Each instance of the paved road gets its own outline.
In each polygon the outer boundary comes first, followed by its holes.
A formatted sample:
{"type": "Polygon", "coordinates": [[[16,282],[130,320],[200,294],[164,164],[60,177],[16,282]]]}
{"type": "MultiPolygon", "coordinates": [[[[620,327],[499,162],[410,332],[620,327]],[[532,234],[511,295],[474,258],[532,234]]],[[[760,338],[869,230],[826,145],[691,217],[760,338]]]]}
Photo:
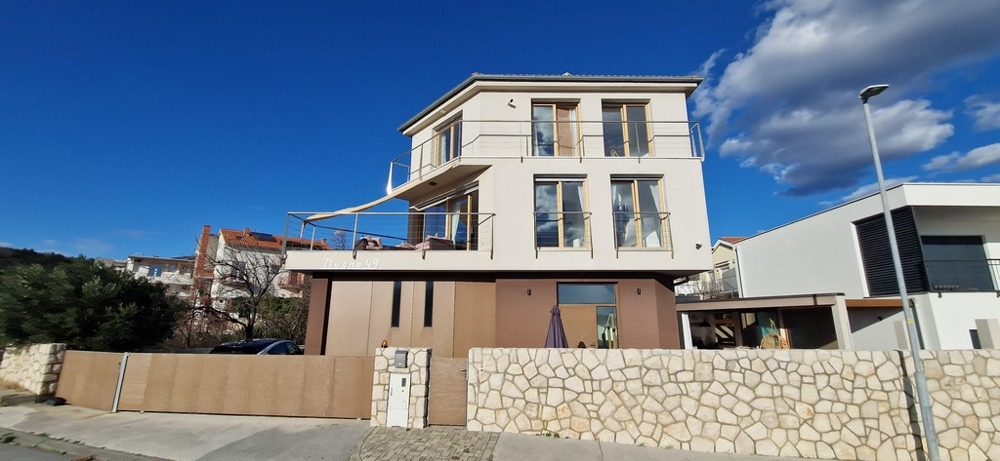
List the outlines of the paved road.
{"type": "Polygon", "coordinates": [[[12,445],[6,444],[0,444],[0,460],[37,461],[65,461],[70,458],[39,450],[12,445]]]}

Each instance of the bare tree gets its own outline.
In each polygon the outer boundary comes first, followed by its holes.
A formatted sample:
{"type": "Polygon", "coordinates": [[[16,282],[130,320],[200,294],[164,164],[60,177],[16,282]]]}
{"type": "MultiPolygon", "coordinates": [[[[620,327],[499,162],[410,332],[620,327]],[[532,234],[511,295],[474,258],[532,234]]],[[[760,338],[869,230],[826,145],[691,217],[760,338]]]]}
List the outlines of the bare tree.
{"type": "Polygon", "coordinates": [[[343,250],[350,249],[349,241],[347,235],[347,231],[343,229],[337,229],[332,235],[330,243],[331,249],[339,250],[343,250]]]}
{"type": "Polygon", "coordinates": [[[277,298],[279,278],[288,273],[283,268],[279,254],[253,248],[238,248],[228,244],[223,250],[221,256],[205,255],[207,267],[211,268],[215,276],[211,291],[211,301],[200,303],[196,308],[211,317],[224,320],[241,328],[245,339],[250,340],[254,338],[263,310],[276,303],[272,298],[277,298]]]}

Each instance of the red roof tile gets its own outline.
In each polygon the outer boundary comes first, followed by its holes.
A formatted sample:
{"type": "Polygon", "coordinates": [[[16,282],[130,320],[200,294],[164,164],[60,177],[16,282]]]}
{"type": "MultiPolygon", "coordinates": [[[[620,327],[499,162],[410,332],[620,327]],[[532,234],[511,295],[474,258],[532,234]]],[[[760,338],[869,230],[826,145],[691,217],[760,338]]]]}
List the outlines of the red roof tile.
{"type": "MultiPolygon", "coordinates": [[[[226,229],[220,229],[220,234],[228,245],[258,248],[276,251],[280,251],[285,238],[281,236],[250,231],[249,229],[240,230],[226,229]]],[[[332,248],[323,240],[310,242],[310,239],[298,238],[287,238],[287,249],[299,249],[312,247],[317,250],[329,250],[332,248]]]]}

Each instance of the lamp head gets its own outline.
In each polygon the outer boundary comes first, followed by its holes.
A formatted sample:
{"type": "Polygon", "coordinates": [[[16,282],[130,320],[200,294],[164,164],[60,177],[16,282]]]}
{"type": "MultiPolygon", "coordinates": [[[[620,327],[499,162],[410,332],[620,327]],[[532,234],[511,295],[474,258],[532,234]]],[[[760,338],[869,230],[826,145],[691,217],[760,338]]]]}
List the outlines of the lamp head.
{"type": "Polygon", "coordinates": [[[862,102],[866,102],[870,98],[880,94],[890,86],[886,84],[878,84],[869,86],[863,89],[860,94],[860,98],[862,102]]]}

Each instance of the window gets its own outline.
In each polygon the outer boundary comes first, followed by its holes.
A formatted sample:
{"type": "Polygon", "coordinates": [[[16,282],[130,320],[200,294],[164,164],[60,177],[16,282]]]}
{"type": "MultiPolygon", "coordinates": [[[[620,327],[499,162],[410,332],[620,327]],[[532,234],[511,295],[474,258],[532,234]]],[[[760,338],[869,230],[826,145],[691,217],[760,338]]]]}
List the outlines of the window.
{"type": "Polygon", "coordinates": [[[391,327],[399,327],[401,312],[401,293],[402,281],[393,281],[393,289],[391,311],[391,327]]]}
{"type": "Polygon", "coordinates": [[[434,287],[434,281],[425,281],[425,297],[424,304],[425,308],[424,315],[424,327],[432,327],[433,321],[433,309],[434,287]]]}
{"type": "Polygon", "coordinates": [[[587,238],[584,181],[580,179],[566,180],[550,179],[536,180],[535,187],[535,237],[536,247],[584,247],[588,245],[587,238]]]}
{"type": "Polygon", "coordinates": [[[602,115],[604,138],[605,156],[612,157],[640,157],[650,155],[650,136],[646,113],[646,105],[638,102],[633,104],[605,104],[602,109],[602,115]]]}
{"type": "Polygon", "coordinates": [[[164,269],[163,265],[155,264],[149,266],[148,271],[148,276],[155,277],[162,276],[164,269]]]}
{"type": "Polygon", "coordinates": [[[562,103],[535,103],[532,107],[533,156],[573,156],[578,154],[579,135],[576,104],[562,103]]]}
{"type": "Polygon", "coordinates": [[[557,283],[557,300],[559,304],[616,304],[616,285],[613,283],[557,283]]]}
{"type": "Polygon", "coordinates": [[[438,131],[436,136],[437,140],[435,144],[435,165],[441,165],[461,156],[461,135],[462,123],[460,117],[447,125],[438,131]]]}
{"type": "Polygon", "coordinates": [[[925,265],[928,282],[932,291],[994,291],[994,286],[985,252],[982,238],[978,236],[920,236],[925,261],[925,265]]]}
{"type": "Polygon", "coordinates": [[[455,248],[473,250],[477,248],[478,212],[478,194],[476,190],[465,192],[429,206],[423,207],[422,224],[416,229],[422,229],[422,234],[417,236],[416,240],[420,241],[429,236],[445,238],[453,241],[455,248]]]}
{"type": "Polygon", "coordinates": [[[666,246],[666,221],[668,214],[664,212],[664,208],[658,179],[623,179],[611,181],[612,203],[612,209],[615,231],[615,242],[617,247],[657,248],[666,246]]]}

